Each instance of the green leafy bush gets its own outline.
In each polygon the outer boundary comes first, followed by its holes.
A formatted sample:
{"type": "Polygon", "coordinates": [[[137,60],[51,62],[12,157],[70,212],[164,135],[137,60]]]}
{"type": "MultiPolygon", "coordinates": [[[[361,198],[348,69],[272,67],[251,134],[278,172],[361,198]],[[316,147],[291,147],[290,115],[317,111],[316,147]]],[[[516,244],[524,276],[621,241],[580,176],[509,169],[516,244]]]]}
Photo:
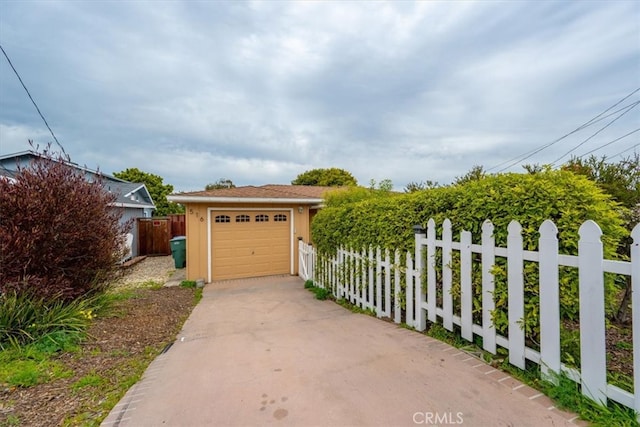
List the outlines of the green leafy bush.
{"type": "Polygon", "coordinates": [[[69,302],[58,300],[48,300],[24,293],[8,292],[0,295],[0,351],[12,347],[19,347],[31,343],[36,343],[42,351],[54,352],[58,350],[67,348],[73,342],[77,342],[95,314],[96,298],[80,299],[69,302]]]}
{"type": "Polygon", "coordinates": [[[311,280],[307,280],[304,285],[304,288],[308,290],[313,293],[318,300],[324,300],[328,299],[331,295],[331,294],[330,290],[323,288],[315,286],[313,281],[311,280]]]}
{"type": "Polygon", "coordinates": [[[316,299],[321,300],[326,300],[331,294],[329,290],[322,288],[320,288],[316,287],[312,289],[312,291],[315,295],[316,299]]]}
{"type": "Polygon", "coordinates": [[[188,288],[196,288],[197,283],[195,282],[197,281],[187,280],[183,280],[180,284],[181,287],[188,288]]]}
{"type": "Polygon", "coordinates": [[[538,228],[544,220],[551,219],[559,229],[560,248],[566,253],[577,253],[578,227],[589,218],[595,221],[602,227],[606,254],[612,254],[615,249],[614,243],[620,240],[625,233],[621,216],[624,211],[590,181],[566,171],[547,171],[539,174],[507,174],[491,176],[456,186],[435,188],[407,194],[374,195],[366,189],[358,188],[328,194],[326,207],[315,216],[312,226],[313,241],[321,252],[334,252],[340,245],[359,249],[371,246],[380,246],[384,248],[408,250],[413,250],[413,225],[420,224],[424,226],[430,218],[434,218],[440,232],[442,222],[446,217],[452,221],[454,235],[458,235],[463,230],[472,231],[475,243],[480,241],[482,223],[489,218],[495,226],[496,245],[506,246],[507,226],[512,219],[522,224],[524,242],[527,249],[537,248],[538,228]]]}
{"type": "Polygon", "coordinates": [[[342,188],[330,191],[324,194],[325,205],[328,207],[334,207],[343,206],[366,200],[392,197],[401,195],[403,193],[394,193],[390,191],[372,188],[358,187],[354,187],[342,188]]]}

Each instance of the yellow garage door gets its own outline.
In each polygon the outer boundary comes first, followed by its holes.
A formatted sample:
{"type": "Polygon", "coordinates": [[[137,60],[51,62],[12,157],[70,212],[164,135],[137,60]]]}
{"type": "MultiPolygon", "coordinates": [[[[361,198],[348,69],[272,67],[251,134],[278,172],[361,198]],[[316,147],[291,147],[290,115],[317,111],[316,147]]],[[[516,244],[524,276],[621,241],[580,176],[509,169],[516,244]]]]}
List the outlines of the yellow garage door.
{"type": "Polygon", "coordinates": [[[211,256],[212,280],[221,280],[282,274],[289,274],[291,270],[291,218],[290,211],[211,211],[211,256]]]}

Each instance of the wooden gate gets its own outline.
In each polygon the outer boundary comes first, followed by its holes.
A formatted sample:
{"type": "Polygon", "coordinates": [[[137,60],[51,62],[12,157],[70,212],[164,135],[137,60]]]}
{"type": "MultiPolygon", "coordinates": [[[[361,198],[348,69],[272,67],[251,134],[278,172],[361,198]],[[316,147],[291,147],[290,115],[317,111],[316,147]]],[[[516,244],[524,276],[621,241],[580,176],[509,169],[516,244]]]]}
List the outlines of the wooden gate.
{"type": "Polygon", "coordinates": [[[185,214],[173,214],[168,216],[170,224],[170,232],[171,238],[178,236],[186,236],[185,218],[185,214]]]}
{"type": "Polygon", "coordinates": [[[170,220],[166,218],[137,218],[138,232],[138,249],[139,255],[171,255],[169,240],[170,240],[170,220]]]}

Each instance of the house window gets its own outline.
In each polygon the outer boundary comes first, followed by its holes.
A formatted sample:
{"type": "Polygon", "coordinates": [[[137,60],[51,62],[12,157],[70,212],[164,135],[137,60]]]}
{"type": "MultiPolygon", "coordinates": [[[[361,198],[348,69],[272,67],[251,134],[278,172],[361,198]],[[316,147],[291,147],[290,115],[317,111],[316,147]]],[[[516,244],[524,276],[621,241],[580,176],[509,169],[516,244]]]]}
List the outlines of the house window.
{"type": "Polygon", "coordinates": [[[256,217],[255,221],[258,222],[267,222],[269,221],[269,217],[268,215],[260,214],[261,215],[256,215],[256,217]]]}
{"type": "Polygon", "coordinates": [[[236,222],[250,222],[250,216],[248,215],[237,215],[235,219],[236,222]]]}
{"type": "Polygon", "coordinates": [[[287,220],[287,215],[285,214],[276,214],[274,217],[274,221],[277,222],[286,222],[287,220]]]}
{"type": "Polygon", "coordinates": [[[219,215],[215,217],[215,223],[229,223],[230,221],[230,216],[226,215],[219,215]]]}

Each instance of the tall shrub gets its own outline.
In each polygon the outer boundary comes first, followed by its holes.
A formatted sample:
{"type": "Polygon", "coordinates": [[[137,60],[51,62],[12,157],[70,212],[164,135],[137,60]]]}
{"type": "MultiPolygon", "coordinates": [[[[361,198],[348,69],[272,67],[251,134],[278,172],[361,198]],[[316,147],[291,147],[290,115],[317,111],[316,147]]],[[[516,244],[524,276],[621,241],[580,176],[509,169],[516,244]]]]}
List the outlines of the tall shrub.
{"type": "Polygon", "coordinates": [[[589,218],[596,221],[604,231],[605,254],[613,255],[617,243],[625,234],[622,217],[627,212],[589,180],[566,171],[546,171],[535,174],[506,174],[489,176],[454,186],[429,189],[412,193],[382,197],[358,197],[357,189],[335,194],[330,197],[326,207],[315,216],[312,226],[313,241],[321,251],[333,251],[340,245],[362,248],[371,245],[394,249],[413,249],[412,225],[418,224],[425,225],[429,218],[434,218],[439,226],[446,217],[452,221],[455,235],[464,230],[472,231],[476,243],[480,237],[480,232],[483,221],[489,218],[496,227],[496,244],[506,246],[506,228],[511,219],[520,222],[523,227],[526,248],[532,250],[537,248],[538,228],[545,219],[551,219],[559,228],[560,248],[567,254],[577,254],[578,227],[589,218]]]}
{"type": "Polygon", "coordinates": [[[112,206],[116,196],[105,191],[100,182],[89,182],[77,169],[70,166],[60,157],[55,158],[45,152],[41,158],[37,159],[27,167],[19,168],[14,182],[0,178],[0,293],[15,292],[19,294],[29,293],[38,298],[49,299],[58,298],[69,300],[85,294],[102,290],[117,271],[117,264],[122,252],[122,239],[128,227],[119,223],[121,212],[112,206]]]}

